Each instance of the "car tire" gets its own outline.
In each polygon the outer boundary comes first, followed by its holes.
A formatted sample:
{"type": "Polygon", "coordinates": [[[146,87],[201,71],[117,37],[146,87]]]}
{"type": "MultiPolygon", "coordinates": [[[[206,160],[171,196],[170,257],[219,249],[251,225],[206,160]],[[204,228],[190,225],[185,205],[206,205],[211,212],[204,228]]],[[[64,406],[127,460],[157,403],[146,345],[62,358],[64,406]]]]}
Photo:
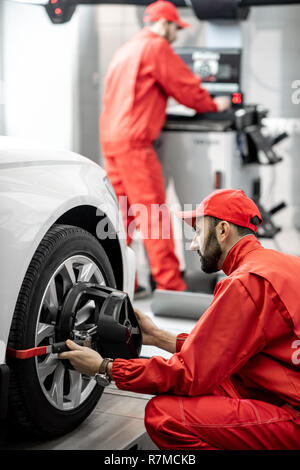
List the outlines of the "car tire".
{"type": "MultiPolygon", "coordinates": [[[[111,287],[116,287],[115,277],[108,257],[97,239],[92,235],[79,227],[64,225],[54,225],[47,233],[39,245],[29,265],[17,300],[9,337],[9,346],[15,349],[26,349],[57,340],[56,331],[59,312],[55,317],[55,311],[73,282],[100,282],[111,287]],[[52,299],[57,298],[57,306],[52,299]]],[[[70,431],[80,424],[93,410],[102,394],[103,390],[92,378],[82,375],[66,366],[66,361],[60,361],[56,355],[45,355],[45,357],[35,357],[23,360],[17,359],[8,359],[10,370],[9,413],[9,422],[23,431],[45,438],[57,437],[70,431]],[[76,393],[72,395],[76,385],[76,393]]]]}

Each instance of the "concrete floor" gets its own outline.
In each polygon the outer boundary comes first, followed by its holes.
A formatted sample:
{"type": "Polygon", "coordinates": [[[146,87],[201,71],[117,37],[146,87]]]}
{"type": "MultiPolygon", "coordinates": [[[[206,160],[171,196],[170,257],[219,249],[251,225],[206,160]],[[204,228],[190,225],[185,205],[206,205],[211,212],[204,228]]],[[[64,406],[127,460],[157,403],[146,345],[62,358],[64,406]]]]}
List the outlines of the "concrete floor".
{"type": "Polygon", "coordinates": [[[71,432],[61,437],[55,439],[41,440],[13,435],[7,434],[2,429],[2,440],[0,434],[0,450],[150,450],[157,449],[147,433],[144,424],[144,410],[151,396],[144,394],[137,394],[120,390],[113,383],[105,389],[103,394],[97,405],[93,411],[84,422],[71,432]]]}

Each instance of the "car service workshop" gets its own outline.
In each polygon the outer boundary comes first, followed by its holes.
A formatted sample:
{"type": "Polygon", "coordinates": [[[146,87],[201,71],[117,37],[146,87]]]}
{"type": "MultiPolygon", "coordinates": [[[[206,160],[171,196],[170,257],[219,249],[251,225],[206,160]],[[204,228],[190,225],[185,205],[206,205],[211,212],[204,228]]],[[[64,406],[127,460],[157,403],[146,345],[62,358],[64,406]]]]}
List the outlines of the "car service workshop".
{"type": "Polygon", "coordinates": [[[6,451],[104,451],[102,464],[196,464],[202,451],[300,450],[300,318],[299,297],[300,257],[300,1],[237,0],[0,0],[0,361],[0,449],[6,451]]]}

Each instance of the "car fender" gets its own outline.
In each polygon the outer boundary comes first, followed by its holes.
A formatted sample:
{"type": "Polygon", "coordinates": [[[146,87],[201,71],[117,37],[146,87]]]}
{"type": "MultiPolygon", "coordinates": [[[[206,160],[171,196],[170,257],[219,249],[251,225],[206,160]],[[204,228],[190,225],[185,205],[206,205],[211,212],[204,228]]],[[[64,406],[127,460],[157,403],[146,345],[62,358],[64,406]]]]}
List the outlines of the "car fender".
{"type": "Polygon", "coordinates": [[[102,168],[84,158],[68,162],[55,162],[35,161],[24,163],[17,163],[1,165],[0,191],[1,197],[0,226],[0,280],[0,295],[2,302],[0,317],[1,321],[0,338],[0,364],[5,362],[5,352],[12,319],[18,295],[27,269],[34,253],[42,239],[52,225],[62,216],[71,209],[86,205],[94,207],[100,215],[105,215],[113,226],[118,237],[123,261],[123,287],[132,297],[133,292],[135,265],[134,254],[126,245],[126,238],[116,199],[105,180],[106,174],[102,168]]]}

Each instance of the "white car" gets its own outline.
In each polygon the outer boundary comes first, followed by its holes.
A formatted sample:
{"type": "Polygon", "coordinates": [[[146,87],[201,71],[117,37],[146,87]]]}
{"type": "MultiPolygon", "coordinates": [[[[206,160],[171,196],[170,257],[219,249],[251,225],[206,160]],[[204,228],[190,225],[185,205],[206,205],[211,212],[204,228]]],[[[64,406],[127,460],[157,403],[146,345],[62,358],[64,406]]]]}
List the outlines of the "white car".
{"type": "MultiPolygon", "coordinates": [[[[110,286],[126,292],[133,298],[135,271],[135,257],[133,251],[126,246],[126,239],[115,194],[104,170],[92,161],[72,152],[41,148],[6,137],[0,137],[0,290],[1,302],[0,325],[0,393],[2,412],[4,414],[8,393],[9,419],[31,432],[48,437],[64,434],[76,426],[88,416],[97,403],[103,390],[94,380],[69,368],[53,353],[25,360],[11,359],[6,355],[7,346],[19,350],[50,344],[57,340],[62,301],[74,283],[89,282],[110,286]]],[[[75,320],[80,323],[88,322],[91,305],[84,305],[75,320]]]]}

